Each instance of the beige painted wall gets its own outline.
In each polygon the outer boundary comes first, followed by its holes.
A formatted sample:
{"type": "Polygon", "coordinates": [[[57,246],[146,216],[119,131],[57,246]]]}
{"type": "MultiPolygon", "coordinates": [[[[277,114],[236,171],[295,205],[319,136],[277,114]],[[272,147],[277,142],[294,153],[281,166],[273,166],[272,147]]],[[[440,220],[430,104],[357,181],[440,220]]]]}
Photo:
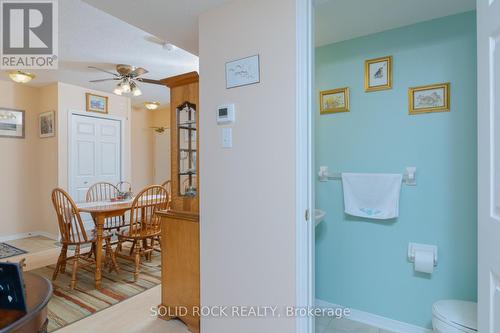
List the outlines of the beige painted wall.
{"type": "Polygon", "coordinates": [[[171,164],[170,133],[170,105],[168,104],[158,109],[151,112],[153,116],[153,127],[163,127],[169,129],[162,133],[158,133],[154,132],[154,157],[153,155],[154,163],[153,178],[154,182],[160,184],[169,179],[171,179],[171,164]]]}
{"type": "MultiPolygon", "coordinates": [[[[236,0],[201,15],[199,23],[200,45],[200,119],[201,287],[201,305],[263,305],[283,307],[295,304],[296,289],[295,273],[295,195],[295,151],[296,69],[295,0],[236,0]],[[225,90],[224,64],[228,61],[259,53],[261,64],[261,84],[225,90]],[[215,107],[227,103],[236,103],[236,122],[233,126],[233,149],[221,149],[221,127],[215,123],[215,107]]],[[[287,333],[295,331],[295,320],[288,318],[260,318],[256,320],[245,318],[211,318],[203,317],[202,324],[204,333],[267,333],[287,333]]]]}
{"type": "Polygon", "coordinates": [[[37,216],[37,206],[34,208],[29,206],[38,198],[38,180],[39,174],[36,161],[37,155],[38,139],[37,127],[39,107],[38,108],[39,93],[38,89],[25,86],[5,81],[0,81],[0,107],[25,110],[25,139],[9,138],[0,138],[0,188],[1,192],[0,205],[1,218],[0,223],[0,236],[39,230],[40,225],[37,216]]]}
{"type": "Polygon", "coordinates": [[[132,122],[131,136],[132,136],[131,144],[132,154],[132,187],[134,192],[137,193],[143,188],[149,185],[153,184],[154,168],[154,132],[152,128],[153,124],[153,115],[150,110],[146,110],[143,108],[133,108],[131,116],[132,122]]]}
{"type": "MultiPolygon", "coordinates": [[[[56,136],[48,138],[39,139],[37,151],[38,156],[37,163],[37,167],[39,175],[38,180],[38,184],[39,188],[37,201],[38,207],[38,212],[37,217],[44,223],[40,230],[48,232],[53,235],[58,235],[58,227],[55,212],[52,205],[51,196],[52,190],[57,187],[58,173],[58,159],[57,140],[58,134],[56,129],[56,136]]],[[[56,83],[43,87],[39,89],[39,113],[53,110],[56,111],[56,118],[57,120],[58,100],[58,85],[56,83]]]]}
{"type": "Polygon", "coordinates": [[[171,105],[167,104],[162,106],[159,109],[155,110],[151,110],[150,112],[153,116],[153,122],[155,127],[164,127],[169,128],[170,126],[170,106],[171,105]]]}

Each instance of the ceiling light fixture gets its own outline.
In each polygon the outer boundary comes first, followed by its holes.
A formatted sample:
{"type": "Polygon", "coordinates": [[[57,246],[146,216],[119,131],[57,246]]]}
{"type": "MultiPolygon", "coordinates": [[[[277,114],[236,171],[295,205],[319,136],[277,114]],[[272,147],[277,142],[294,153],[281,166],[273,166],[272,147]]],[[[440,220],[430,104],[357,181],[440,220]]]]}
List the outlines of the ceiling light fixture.
{"type": "Polygon", "coordinates": [[[132,95],[137,97],[138,96],[142,95],[142,92],[136,83],[132,81],[130,84],[131,90],[132,95]]]}
{"type": "Polygon", "coordinates": [[[113,91],[116,95],[120,95],[121,96],[123,92],[120,84],[118,84],[113,91]]]}
{"type": "Polygon", "coordinates": [[[147,109],[150,110],[155,110],[159,108],[160,104],[159,102],[145,102],[144,104],[147,109]]]}
{"type": "Polygon", "coordinates": [[[14,82],[21,83],[27,83],[31,81],[31,80],[35,78],[35,75],[25,72],[18,70],[13,71],[9,72],[9,76],[14,82]]]}
{"type": "Polygon", "coordinates": [[[129,80],[123,80],[120,85],[122,92],[127,93],[129,93],[131,91],[131,87],[129,82],[127,81],[129,80]]]}

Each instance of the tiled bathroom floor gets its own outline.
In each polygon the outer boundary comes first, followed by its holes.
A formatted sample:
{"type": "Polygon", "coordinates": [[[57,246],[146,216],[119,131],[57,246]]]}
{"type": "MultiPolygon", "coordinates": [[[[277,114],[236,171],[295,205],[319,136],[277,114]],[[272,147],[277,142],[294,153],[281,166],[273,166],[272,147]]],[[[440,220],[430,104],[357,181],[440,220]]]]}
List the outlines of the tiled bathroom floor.
{"type": "Polygon", "coordinates": [[[344,318],[320,317],[316,317],[316,333],[393,333],[388,331],[371,326],[344,318]]]}

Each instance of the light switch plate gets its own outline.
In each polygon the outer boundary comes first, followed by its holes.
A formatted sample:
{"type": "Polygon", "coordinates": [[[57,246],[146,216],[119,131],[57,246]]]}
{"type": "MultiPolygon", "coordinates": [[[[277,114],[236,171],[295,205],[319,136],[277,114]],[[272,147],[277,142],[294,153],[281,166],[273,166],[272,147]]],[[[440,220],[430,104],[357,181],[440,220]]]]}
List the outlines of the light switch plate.
{"type": "Polygon", "coordinates": [[[222,147],[225,148],[232,148],[232,128],[230,127],[224,127],[226,128],[222,128],[222,147]]]}

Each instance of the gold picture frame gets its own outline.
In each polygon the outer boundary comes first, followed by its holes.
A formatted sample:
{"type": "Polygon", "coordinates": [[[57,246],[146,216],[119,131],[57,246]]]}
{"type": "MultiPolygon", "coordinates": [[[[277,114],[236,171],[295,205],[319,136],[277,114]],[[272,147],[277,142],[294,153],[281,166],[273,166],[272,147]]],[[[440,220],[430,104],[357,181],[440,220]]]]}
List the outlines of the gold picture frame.
{"type": "Polygon", "coordinates": [[[373,59],[365,60],[365,92],[379,91],[382,90],[392,89],[392,56],[386,56],[373,59]]]}
{"type": "Polygon", "coordinates": [[[108,97],[106,96],[102,96],[90,93],[86,93],[86,108],[87,112],[95,112],[104,114],[108,114],[108,97]]]}
{"type": "Polygon", "coordinates": [[[408,92],[409,114],[412,115],[437,112],[450,112],[450,82],[442,83],[409,88],[408,92]]]}
{"type": "Polygon", "coordinates": [[[320,114],[327,114],[345,112],[349,112],[349,87],[344,87],[320,92],[320,114]]]}

